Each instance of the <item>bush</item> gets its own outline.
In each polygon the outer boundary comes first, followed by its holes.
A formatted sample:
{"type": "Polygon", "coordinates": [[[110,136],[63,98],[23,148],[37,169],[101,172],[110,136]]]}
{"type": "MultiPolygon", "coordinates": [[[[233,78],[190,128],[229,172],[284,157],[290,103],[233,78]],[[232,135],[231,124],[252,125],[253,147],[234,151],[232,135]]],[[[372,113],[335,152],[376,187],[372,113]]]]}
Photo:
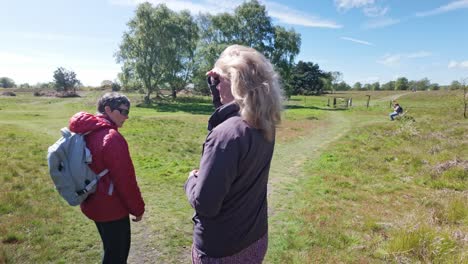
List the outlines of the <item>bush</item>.
{"type": "Polygon", "coordinates": [[[0,95],[5,96],[16,96],[16,94],[15,93],[10,91],[5,91],[7,92],[2,92],[2,94],[0,95]]]}
{"type": "Polygon", "coordinates": [[[56,93],[56,97],[63,98],[70,98],[75,97],[79,97],[81,96],[74,92],[63,92],[61,93],[56,93]]]}

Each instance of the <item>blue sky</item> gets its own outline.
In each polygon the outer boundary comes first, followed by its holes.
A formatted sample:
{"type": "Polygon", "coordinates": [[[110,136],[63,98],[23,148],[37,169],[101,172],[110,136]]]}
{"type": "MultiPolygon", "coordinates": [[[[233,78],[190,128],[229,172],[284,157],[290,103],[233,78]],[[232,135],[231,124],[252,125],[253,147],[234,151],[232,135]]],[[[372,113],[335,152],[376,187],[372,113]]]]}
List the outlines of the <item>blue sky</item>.
{"type": "MultiPolygon", "coordinates": [[[[386,82],[401,77],[417,80],[427,77],[430,81],[444,85],[454,80],[461,80],[468,77],[468,0],[443,1],[439,0],[315,0],[276,0],[263,2],[274,24],[294,29],[302,35],[301,51],[297,59],[318,63],[321,69],[328,71],[340,71],[348,84],[353,85],[357,80],[363,83],[386,82]]],[[[101,81],[115,79],[120,69],[114,57],[127,23],[133,16],[137,4],[144,1],[130,0],[0,0],[1,13],[0,18],[0,77],[10,77],[18,84],[26,82],[32,84],[52,81],[53,71],[61,66],[74,71],[84,85],[99,85],[101,81]]],[[[170,8],[177,11],[188,9],[195,15],[201,12],[217,13],[230,12],[243,1],[233,0],[199,0],[193,1],[175,0],[159,1],[153,0],[153,4],[164,3],[170,8]]]]}

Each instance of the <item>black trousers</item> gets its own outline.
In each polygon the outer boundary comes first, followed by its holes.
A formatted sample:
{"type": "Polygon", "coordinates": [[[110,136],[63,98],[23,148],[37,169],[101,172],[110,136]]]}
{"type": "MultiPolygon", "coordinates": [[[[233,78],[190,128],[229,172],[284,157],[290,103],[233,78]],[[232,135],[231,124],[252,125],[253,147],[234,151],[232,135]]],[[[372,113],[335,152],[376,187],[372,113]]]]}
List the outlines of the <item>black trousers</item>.
{"type": "Polygon", "coordinates": [[[131,239],[130,222],[128,216],[119,220],[107,222],[95,222],[103,243],[104,255],[102,261],[103,264],[126,264],[130,248],[131,239]]]}

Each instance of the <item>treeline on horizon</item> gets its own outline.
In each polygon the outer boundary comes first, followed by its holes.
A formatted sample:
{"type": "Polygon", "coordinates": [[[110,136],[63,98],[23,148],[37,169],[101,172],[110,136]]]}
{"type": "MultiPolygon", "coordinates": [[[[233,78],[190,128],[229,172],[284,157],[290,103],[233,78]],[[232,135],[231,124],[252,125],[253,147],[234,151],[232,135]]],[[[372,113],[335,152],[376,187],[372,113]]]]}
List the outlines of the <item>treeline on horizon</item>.
{"type": "MultiPolygon", "coordinates": [[[[205,78],[206,72],[210,70],[222,51],[229,45],[238,44],[252,47],[263,53],[274,65],[280,75],[286,95],[318,95],[326,92],[356,90],[372,91],[385,90],[421,90],[462,89],[467,81],[453,81],[449,86],[440,86],[426,78],[419,80],[409,80],[405,77],[401,77],[396,80],[381,84],[377,82],[364,84],[357,82],[352,86],[342,80],[343,74],[337,71],[328,72],[321,69],[317,63],[302,61],[294,62],[300,51],[301,35],[294,30],[272,24],[272,19],[268,16],[265,6],[255,0],[245,2],[236,8],[234,14],[222,13],[217,15],[203,14],[193,16],[186,10],[179,12],[172,11],[163,4],[155,6],[147,2],[138,5],[134,16],[127,24],[128,30],[124,32],[119,48],[115,54],[116,59],[122,66],[117,81],[104,80],[100,86],[114,90],[137,91],[145,94],[145,100],[150,101],[151,95],[162,96],[162,91],[169,91],[174,99],[180,90],[189,90],[201,94],[209,94],[205,78]]],[[[53,89],[64,92],[73,92],[82,85],[74,72],[59,67],[54,73],[54,81],[49,83],[40,83],[32,85],[26,83],[17,86],[12,78],[0,77],[0,88],[28,88],[53,89]]]]}

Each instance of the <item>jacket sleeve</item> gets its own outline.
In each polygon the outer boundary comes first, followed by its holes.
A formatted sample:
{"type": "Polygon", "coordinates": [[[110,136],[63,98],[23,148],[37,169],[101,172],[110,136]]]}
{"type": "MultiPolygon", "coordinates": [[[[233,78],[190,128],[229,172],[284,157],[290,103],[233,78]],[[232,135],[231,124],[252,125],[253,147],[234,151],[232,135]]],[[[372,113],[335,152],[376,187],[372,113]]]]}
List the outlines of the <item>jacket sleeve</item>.
{"type": "Polygon", "coordinates": [[[139,216],[143,214],[145,210],[145,205],[141,195],[141,193],[136,180],[135,172],[128,148],[128,145],[124,138],[116,130],[111,130],[105,141],[104,149],[103,153],[104,157],[103,158],[105,166],[109,171],[109,175],[114,186],[115,195],[119,196],[131,214],[135,216],[139,216]]]}
{"type": "Polygon", "coordinates": [[[232,183],[235,179],[238,173],[238,165],[239,147],[235,140],[229,140],[225,139],[217,140],[212,132],[205,143],[204,150],[200,164],[198,175],[189,177],[184,187],[189,202],[198,214],[208,217],[213,217],[217,215],[221,209],[224,200],[230,189],[232,183]]]}
{"type": "Polygon", "coordinates": [[[221,106],[222,106],[221,100],[220,98],[220,94],[216,87],[217,85],[217,83],[213,83],[211,82],[211,78],[209,75],[207,78],[207,83],[211,93],[212,97],[212,102],[215,108],[215,109],[221,106]]]}

